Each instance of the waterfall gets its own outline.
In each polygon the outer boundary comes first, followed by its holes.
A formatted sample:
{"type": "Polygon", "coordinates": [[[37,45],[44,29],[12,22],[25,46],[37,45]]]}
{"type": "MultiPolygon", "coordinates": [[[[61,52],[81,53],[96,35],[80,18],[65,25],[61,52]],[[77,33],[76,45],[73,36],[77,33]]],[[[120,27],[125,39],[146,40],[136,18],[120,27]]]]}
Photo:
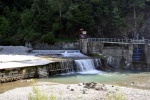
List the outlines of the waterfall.
{"type": "Polygon", "coordinates": [[[57,75],[62,74],[60,75],[73,74],[79,74],[77,73],[82,74],[98,74],[101,72],[98,70],[101,65],[101,60],[99,59],[79,59],[77,60],[71,60],[63,61],[55,63],[51,63],[48,67],[48,72],[49,70],[50,75],[57,75]]]}
{"type": "Polygon", "coordinates": [[[99,73],[99,71],[95,69],[98,67],[100,67],[100,60],[96,59],[81,59],[79,60],[75,60],[75,63],[77,68],[77,72],[84,74],[94,74],[99,73]]]}

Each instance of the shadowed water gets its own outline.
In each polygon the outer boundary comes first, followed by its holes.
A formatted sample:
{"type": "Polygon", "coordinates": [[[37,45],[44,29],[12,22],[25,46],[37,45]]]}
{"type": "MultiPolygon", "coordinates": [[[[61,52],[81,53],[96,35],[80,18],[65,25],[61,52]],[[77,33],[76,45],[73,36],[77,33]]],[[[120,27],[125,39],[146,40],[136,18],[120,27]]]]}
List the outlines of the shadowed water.
{"type": "Polygon", "coordinates": [[[105,84],[109,84],[116,85],[132,87],[146,89],[150,89],[150,72],[131,71],[127,70],[119,70],[121,71],[109,72],[101,72],[101,71],[97,74],[79,74],[61,75],[61,76],[59,75],[51,77],[44,78],[40,79],[36,79],[37,83],[38,81],[42,82],[41,81],[53,82],[67,84],[71,84],[85,82],[96,82],[105,84]]]}

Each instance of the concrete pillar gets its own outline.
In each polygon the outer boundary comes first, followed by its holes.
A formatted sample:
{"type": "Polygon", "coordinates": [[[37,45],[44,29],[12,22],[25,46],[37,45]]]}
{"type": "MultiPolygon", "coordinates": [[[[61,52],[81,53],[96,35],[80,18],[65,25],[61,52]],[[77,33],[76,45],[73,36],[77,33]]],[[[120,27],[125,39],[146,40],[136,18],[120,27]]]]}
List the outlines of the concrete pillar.
{"type": "Polygon", "coordinates": [[[145,50],[144,51],[146,59],[146,63],[147,63],[149,67],[150,65],[150,51],[149,53],[150,49],[150,45],[149,47],[146,43],[145,45],[145,50]]]}
{"type": "Polygon", "coordinates": [[[87,54],[88,52],[88,43],[87,39],[80,39],[80,49],[82,53],[87,54]]]}
{"type": "Polygon", "coordinates": [[[99,42],[99,53],[102,53],[104,45],[104,43],[103,42],[99,42]]]}
{"type": "Polygon", "coordinates": [[[87,52],[89,53],[93,52],[93,42],[88,42],[87,47],[87,52]]]}
{"type": "Polygon", "coordinates": [[[129,44],[129,54],[128,58],[129,62],[132,62],[133,48],[133,44],[129,44]]]}

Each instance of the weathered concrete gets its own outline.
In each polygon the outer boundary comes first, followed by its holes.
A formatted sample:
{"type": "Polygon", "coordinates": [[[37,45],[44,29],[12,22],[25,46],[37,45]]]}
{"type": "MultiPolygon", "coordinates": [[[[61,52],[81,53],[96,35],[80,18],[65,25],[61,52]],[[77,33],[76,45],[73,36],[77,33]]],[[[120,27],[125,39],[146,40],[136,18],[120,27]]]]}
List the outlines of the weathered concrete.
{"type": "Polygon", "coordinates": [[[80,49],[82,53],[87,54],[88,52],[88,47],[89,49],[87,39],[80,39],[80,49]]]}
{"type": "Polygon", "coordinates": [[[103,47],[105,45],[101,42],[97,42],[93,41],[95,42],[89,42],[87,43],[88,47],[87,45],[88,49],[88,52],[91,52],[89,53],[94,52],[102,53],[103,47]]]}
{"type": "MultiPolygon", "coordinates": [[[[105,46],[103,42],[97,41],[87,41],[87,39],[81,39],[80,42],[80,48],[81,52],[85,54],[94,53],[100,53],[105,56],[106,56],[107,60],[108,58],[108,63],[110,63],[115,66],[112,67],[119,67],[123,66],[121,67],[132,68],[134,64],[135,65],[136,65],[136,62],[135,61],[133,65],[132,55],[133,55],[134,44],[131,43],[127,45],[126,44],[122,44],[122,47],[121,45],[115,46],[105,46]],[[123,64],[120,63],[125,63],[123,64]]],[[[138,62],[137,63],[137,64],[141,66],[141,67],[144,66],[150,67],[150,54],[149,49],[150,51],[150,45],[149,47],[146,43],[144,48],[143,46],[142,46],[144,50],[144,54],[146,55],[146,60],[144,55],[142,55],[143,57],[142,56],[142,61],[138,62]]]]}
{"type": "Polygon", "coordinates": [[[133,50],[122,48],[124,47],[104,47],[102,53],[102,55],[105,55],[109,60],[111,56],[111,62],[108,62],[114,65],[113,66],[118,68],[121,67],[125,67],[126,65],[119,66],[122,65],[120,63],[123,58],[124,60],[124,62],[125,64],[133,62],[132,61],[132,52],[131,51],[133,50]]]}
{"type": "Polygon", "coordinates": [[[149,49],[150,51],[150,46],[146,45],[145,46],[145,50],[146,62],[150,68],[150,52],[149,49]]]}
{"type": "Polygon", "coordinates": [[[39,43],[34,45],[33,48],[35,50],[56,50],[69,49],[79,49],[79,43],[77,42],[64,42],[60,43],[55,43],[54,45],[50,45],[46,43],[39,43]]]}

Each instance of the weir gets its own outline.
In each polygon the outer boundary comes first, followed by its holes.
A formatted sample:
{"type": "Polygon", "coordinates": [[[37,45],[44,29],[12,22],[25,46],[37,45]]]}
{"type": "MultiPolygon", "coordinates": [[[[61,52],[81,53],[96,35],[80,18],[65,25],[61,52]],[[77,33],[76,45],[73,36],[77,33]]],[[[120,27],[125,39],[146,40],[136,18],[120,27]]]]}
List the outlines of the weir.
{"type": "Polygon", "coordinates": [[[40,77],[46,77],[54,75],[67,74],[79,74],[77,73],[84,74],[96,74],[100,72],[96,69],[100,69],[101,65],[101,60],[99,59],[94,59],[90,58],[89,60],[89,58],[83,59],[79,58],[81,59],[77,59],[73,60],[74,59],[68,60],[70,59],[66,60],[57,62],[53,62],[45,65],[33,66],[21,68],[18,68],[14,70],[10,69],[2,70],[0,72],[0,83],[18,80],[27,78],[40,77]],[[10,73],[14,73],[13,75],[10,73]],[[14,72],[15,70],[15,74],[14,72]]]}
{"type": "Polygon", "coordinates": [[[69,73],[77,74],[75,73],[87,73],[91,71],[92,72],[93,70],[93,75],[95,70],[96,72],[98,68],[99,69],[101,66],[101,60],[99,59],[77,59],[79,60],[65,61],[53,64],[49,64],[48,67],[49,75],[53,75],[66,73],[70,74],[69,73]]]}
{"type": "Polygon", "coordinates": [[[61,54],[66,52],[69,53],[80,53],[80,50],[32,50],[32,53],[36,54],[40,54],[38,55],[43,54],[61,54]]]}

